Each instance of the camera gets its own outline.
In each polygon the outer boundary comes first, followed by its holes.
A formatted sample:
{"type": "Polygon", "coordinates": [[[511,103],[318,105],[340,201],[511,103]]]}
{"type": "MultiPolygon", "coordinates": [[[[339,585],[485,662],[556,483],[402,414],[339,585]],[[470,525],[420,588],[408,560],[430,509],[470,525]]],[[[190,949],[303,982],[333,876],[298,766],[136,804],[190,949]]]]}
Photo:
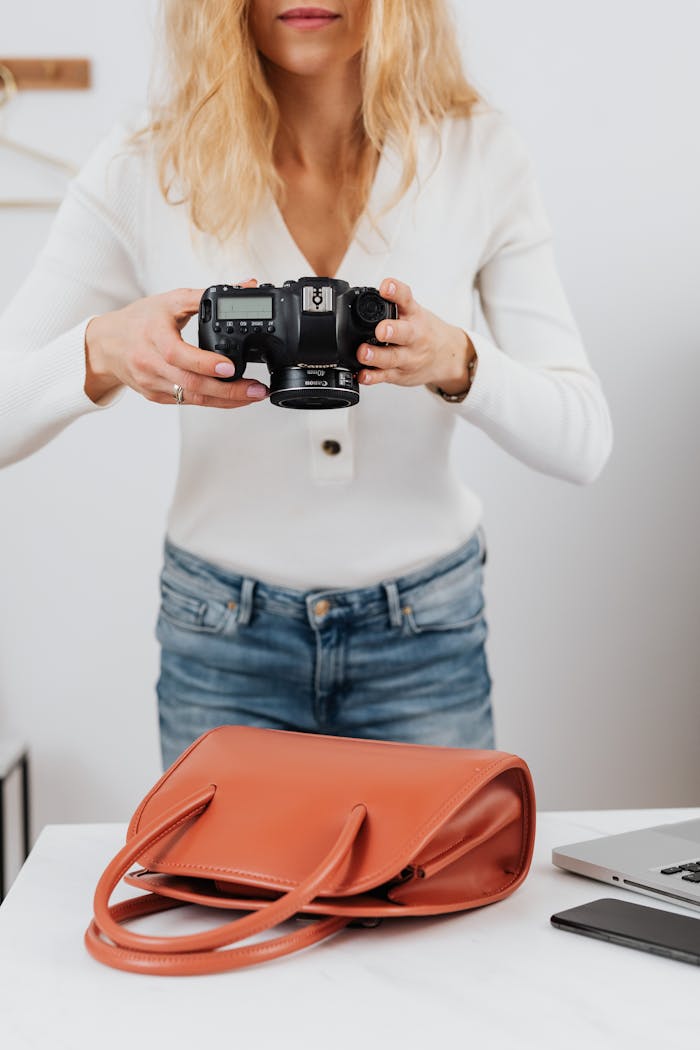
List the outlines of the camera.
{"type": "Polygon", "coordinates": [[[398,317],[397,306],[385,299],[373,287],[351,287],[346,281],[323,277],[303,277],[296,281],[285,281],[281,288],[267,283],[254,288],[220,285],[209,287],[201,298],[199,313],[199,347],[227,356],[235,365],[235,380],[242,377],[248,362],[264,362],[270,371],[270,400],[275,406],[298,409],[326,409],[348,407],[359,402],[358,373],[362,367],[355,354],[362,342],[384,345],[373,334],[380,320],[398,317]]]}

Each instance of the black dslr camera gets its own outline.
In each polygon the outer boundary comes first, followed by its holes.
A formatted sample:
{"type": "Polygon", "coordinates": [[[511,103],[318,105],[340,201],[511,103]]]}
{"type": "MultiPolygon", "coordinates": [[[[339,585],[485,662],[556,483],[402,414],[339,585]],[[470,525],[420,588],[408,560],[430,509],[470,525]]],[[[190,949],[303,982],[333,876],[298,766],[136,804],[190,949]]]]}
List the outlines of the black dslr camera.
{"type": "Polygon", "coordinates": [[[373,334],[380,320],[397,317],[397,308],[371,287],[350,287],[346,281],[322,277],[304,277],[297,281],[286,281],[280,289],[268,283],[255,288],[220,285],[209,287],[201,298],[199,314],[199,347],[227,356],[236,366],[235,379],[240,379],[248,362],[264,362],[270,370],[270,400],[274,405],[299,409],[325,409],[352,406],[359,401],[358,374],[362,366],[355,353],[362,342],[384,345],[373,334]]]}

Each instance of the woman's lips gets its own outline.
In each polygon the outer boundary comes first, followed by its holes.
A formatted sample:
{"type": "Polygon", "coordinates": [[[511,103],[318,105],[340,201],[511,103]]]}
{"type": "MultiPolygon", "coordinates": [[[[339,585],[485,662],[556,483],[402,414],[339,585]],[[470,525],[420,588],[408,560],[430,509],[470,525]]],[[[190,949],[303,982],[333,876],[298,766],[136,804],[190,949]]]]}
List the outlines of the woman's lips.
{"type": "Polygon", "coordinates": [[[311,7],[307,8],[298,8],[290,9],[279,17],[285,24],[294,28],[305,30],[310,30],[324,27],[335,21],[339,16],[323,8],[311,7]]]}

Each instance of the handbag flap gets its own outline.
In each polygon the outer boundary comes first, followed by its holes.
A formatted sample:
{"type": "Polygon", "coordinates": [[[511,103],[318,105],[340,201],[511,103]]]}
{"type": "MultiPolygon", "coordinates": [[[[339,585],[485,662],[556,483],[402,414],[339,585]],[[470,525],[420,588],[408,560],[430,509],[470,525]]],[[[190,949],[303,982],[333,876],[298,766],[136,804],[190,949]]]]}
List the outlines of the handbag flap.
{"type": "Polygon", "coordinates": [[[151,871],[216,879],[283,891],[299,884],[325,858],[352,808],[362,802],[368,813],[350,856],[321,889],[323,893],[341,896],[364,892],[399,878],[401,871],[416,862],[440,864],[439,858],[468,851],[470,836],[478,842],[494,826],[521,824],[521,866],[528,862],[532,834],[523,832],[532,808],[532,783],[524,760],[505,753],[321,736],[242,726],[222,726],[201,736],[162,777],[136,811],[129,827],[128,839],[188,795],[213,783],[217,792],[204,813],[183,823],[141,855],[138,861],[151,871]]]}

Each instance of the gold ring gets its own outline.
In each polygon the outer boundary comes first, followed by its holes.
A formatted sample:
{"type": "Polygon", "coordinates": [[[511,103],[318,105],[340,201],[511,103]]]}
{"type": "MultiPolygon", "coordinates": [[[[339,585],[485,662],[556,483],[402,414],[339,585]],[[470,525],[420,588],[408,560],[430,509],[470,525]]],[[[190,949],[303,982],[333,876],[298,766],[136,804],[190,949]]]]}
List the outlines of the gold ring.
{"type": "Polygon", "coordinates": [[[184,400],[184,391],[182,386],[178,384],[174,384],[173,389],[173,396],[177,404],[179,405],[183,404],[184,400]]]}

